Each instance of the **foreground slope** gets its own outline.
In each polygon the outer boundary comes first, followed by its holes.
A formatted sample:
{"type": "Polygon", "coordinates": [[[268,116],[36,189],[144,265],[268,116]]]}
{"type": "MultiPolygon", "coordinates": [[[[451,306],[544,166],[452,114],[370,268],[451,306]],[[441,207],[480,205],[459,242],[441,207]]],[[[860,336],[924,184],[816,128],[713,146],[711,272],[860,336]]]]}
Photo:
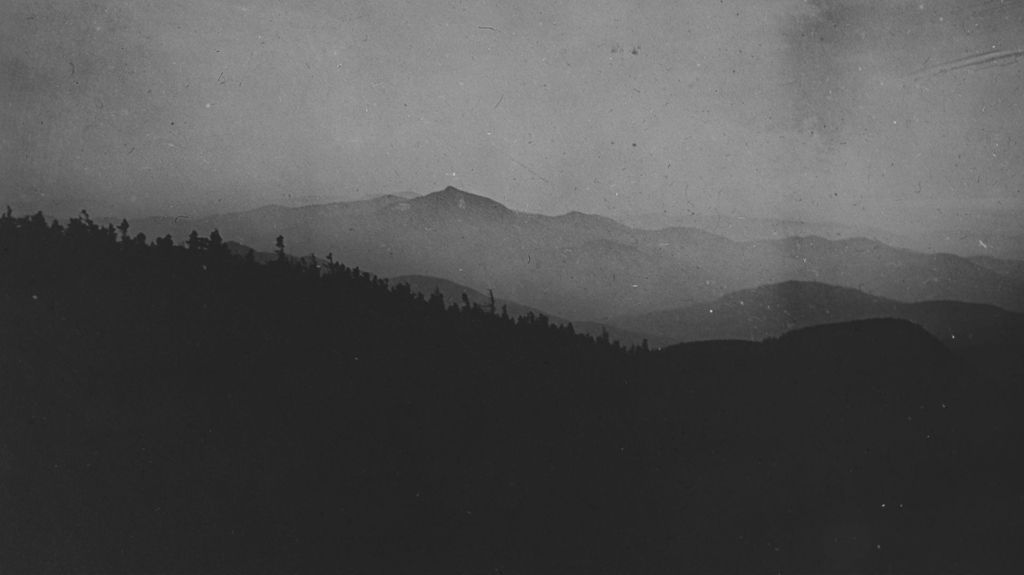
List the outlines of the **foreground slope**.
{"type": "Polygon", "coordinates": [[[474,306],[451,306],[334,263],[326,269],[283,259],[263,265],[231,257],[214,237],[185,247],[118,234],[81,219],[56,227],[41,219],[0,218],[0,508],[0,571],[15,573],[241,573],[334,572],[610,573],[747,572],[860,573],[1014,572],[1020,564],[1021,511],[1019,383],[961,361],[920,328],[898,320],[847,323],[799,331],[771,341],[688,344],[657,352],[630,351],[550,325],[544,318],[514,323],[474,306]]]}

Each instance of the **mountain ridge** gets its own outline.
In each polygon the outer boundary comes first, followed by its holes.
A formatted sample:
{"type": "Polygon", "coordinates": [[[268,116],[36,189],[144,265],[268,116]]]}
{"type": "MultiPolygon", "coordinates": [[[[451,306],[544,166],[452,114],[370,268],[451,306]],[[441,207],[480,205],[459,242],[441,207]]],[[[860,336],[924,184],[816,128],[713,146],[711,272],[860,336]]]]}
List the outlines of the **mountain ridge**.
{"type": "Polygon", "coordinates": [[[832,240],[815,236],[738,242],[694,228],[635,229],[601,216],[575,212],[553,216],[514,211],[491,199],[450,187],[412,199],[390,197],[301,208],[282,208],[178,222],[152,219],[132,223],[151,236],[172,232],[182,238],[194,228],[205,234],[214,229],[260,251],[271,251],[274,238],[282,234],[291,252],[333,254],[335,258],[383,276],[424,275],[446,278],[464,285],[500,286],[507,298],[575,321],[655,311],[712,300],[734,291],[787,280],[815,281],[856,288],[878,296],[905,301],[944,299],[991,304],[1024,311],[1024,284],[995,265],[983,266],[958,256],[913,252],[867,239],[832,240]]]}
{"type": "Polygon", "coordinates": [[[676,341],[735,339],[758,341],[794,330],[835,323],[870,319],[897,318],[915,323],[948,345],[958,347],[996,343],[1024,336],[1024,314],[1011,312],[991,305],[939,300],[909,303],[879,297],[851,288],[806,281],[788,281],[735,292],[713,301],[686,307],[639,315],[607,319],[609,323],[618,327],[655,334],[676,341]]]}

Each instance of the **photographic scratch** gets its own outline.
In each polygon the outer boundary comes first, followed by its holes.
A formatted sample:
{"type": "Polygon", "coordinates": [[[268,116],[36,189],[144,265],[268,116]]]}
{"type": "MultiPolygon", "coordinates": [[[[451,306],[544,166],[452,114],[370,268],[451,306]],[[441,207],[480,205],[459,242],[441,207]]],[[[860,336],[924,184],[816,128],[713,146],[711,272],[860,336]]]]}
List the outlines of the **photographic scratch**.
{"type": "Polygon", "coordinates": [[[523,168],[536,177],[541,180],[550,185],[552,183],[547,179],[528,166],[517,160],[513,157],[509,156],[511,161],[523,168]]]}
{"type": "Polygon", "coordinates": [[[907,76],[911,79],[918,80],[969,68],[983,69],[994,66],[1003,66],[1015,64],[1024,56],[1024,48],[1014,50],[989,50],[964,57],[925,67],[907,76]]]}

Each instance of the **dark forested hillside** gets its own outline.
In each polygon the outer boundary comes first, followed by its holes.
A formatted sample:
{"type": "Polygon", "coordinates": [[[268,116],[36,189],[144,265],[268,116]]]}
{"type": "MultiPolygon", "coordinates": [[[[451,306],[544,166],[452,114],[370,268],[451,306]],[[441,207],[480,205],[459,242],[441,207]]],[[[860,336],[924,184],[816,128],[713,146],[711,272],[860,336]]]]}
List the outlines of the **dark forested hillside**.
{"type": "Polygon", "coordinates": [[[483,307],[492,305],[513,317],[521,317],[531,314],[535,316],[546,315],[552,323],[564,325],[572,324],[575,331],[597,337],[607,334],[610,339],[627,346],[642,346],[644,341],[654,348],[676,342],[668,337],[653,336],[643,332],[630,331],[596,322],[584,321],[573,322],[515,302],[496,298],[492,304],[493,291],[486,295],[466,286],[440,278],[413,275],[390,278],[390,284],[407,284],[411,290],[428,296],[439,291],[447,301],[461,301],[462,295],[466,295],[471,303],[483,307]]]}
{"type": "Polygon", "coordinates": [[[6,214],[0,223],[0,573],[619,573],[738,572],[869,573],[1008,572],[1019,563],[1024,494],[1016,460],[1021,437],[1015,414],[1023,394],[1005,370],[977,370],[909,321],[879,320],[811,328],[762,342],[706,342],[653,351],[623,347],[550,324],[545,316],[503,317],[500,309],[415,293],[334,261],[288,259],[283,237],[275,260],[263,263],[234,255],[220,235],[154,239],[95,224],[85,215],[65,223],[6,214]]]}

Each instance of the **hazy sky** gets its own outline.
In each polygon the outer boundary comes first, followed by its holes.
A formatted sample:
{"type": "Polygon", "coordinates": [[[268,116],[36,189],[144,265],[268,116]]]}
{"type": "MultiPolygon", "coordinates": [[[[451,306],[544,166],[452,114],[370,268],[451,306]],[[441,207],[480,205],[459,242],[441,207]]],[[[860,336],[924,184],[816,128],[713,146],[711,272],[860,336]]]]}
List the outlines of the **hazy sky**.
{"type": "Polygon", "coordinates": [[[514,2],[431,0],[2,0],[0,12],[0,202],[67,212],[87,207],[98,213],[182,213],[349,199],[382,192],[428,192],[452,185],[494,198],[515,209],[552,213],[575,209],[612,215],[629,212],[708,213],[836,220],[910,230],[1022,209],[1024,198],[1024,2],[991,0],[518,0],[514,2]]]}

